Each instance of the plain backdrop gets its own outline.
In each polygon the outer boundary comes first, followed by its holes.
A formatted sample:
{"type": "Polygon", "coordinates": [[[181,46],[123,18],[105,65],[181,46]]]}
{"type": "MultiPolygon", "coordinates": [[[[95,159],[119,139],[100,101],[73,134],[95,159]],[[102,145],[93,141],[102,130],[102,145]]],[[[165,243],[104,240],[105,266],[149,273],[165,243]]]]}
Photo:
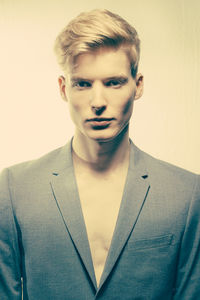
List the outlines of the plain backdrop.
{"type": "Polygon", "coordinates": [[[200,140],[199,136],[200,122],[200,20],[199,16],[200,8],[200,0],[114,0],[94,0],[90,1],[76,0],[71,1],[65,0],[0,0],[0,98],[1,102],[0,111],[0,169],[13,164],[36,158],[52,150],[65,144],[73,134],[73,127],[68,112],[67,104],[62,101],[58,89],[57,78],[62,73],[57,65],[53,50],[54,41],[58,33],[70,20],[83,11],[98,8],[105,8],[119,14],[136,27],[142,42],[141,62],[139,70],[143,73],[145,81],[144,97],[135,103],[134,112],[131,123],[131,137],[137,146],[156,157],[195,172],[200,173],[200,140]]]}

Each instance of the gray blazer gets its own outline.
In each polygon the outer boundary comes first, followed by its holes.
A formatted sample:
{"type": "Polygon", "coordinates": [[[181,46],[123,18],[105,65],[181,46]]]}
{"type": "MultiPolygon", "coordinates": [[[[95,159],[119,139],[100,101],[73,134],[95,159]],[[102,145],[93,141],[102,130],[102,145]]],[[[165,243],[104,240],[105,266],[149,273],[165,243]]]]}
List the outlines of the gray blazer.
{"type": "Polygon", "coordinates": [[[87,300],[98,299],[115,300],[119,299],[128,300],[196,300],[200,299],[200,183],[199,176],[156,159],[143,152],[132,144],[131,149],[130,164],[123,197],[111,245],[99,287],[97,288],[87,235],[74,174],[70,142],[67,145],[52,152],[37,160],[24,163],[14,166],[3,171],[0,180],[0,300],[21,300],[21,277],[23,277],[23,300],[87,300]]]}

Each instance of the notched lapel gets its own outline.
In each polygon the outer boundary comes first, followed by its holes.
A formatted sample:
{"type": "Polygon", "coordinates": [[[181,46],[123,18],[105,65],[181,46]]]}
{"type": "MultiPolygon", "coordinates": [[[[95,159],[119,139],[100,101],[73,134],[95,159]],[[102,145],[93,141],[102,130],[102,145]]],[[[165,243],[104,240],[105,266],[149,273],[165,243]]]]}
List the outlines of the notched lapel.
{"type": "MultiPolygon", "coordinates": [[[[146,171],[144,160],[140,151],[131,143],[130,164],[120,209],[110,248],[97,293],[98,293],[108,277],[116,263],[132,231],[133,231],[139,217],[146,199],[150,186],[148,182],[148,175],[146,171]]],[[[96,290],[97,290],[97,286],[87,233],[76,183],[73,166],[70,145],[70,144],[63,148],[63,153],[60,158],[60,163],[64,161],[66,165],[65,169],[60,167],[61,171],[52,172],[52,177],[51,184],[53,193],[67,230],[69,233],[77,251],[78,252],[96,290]],[[63,157],[68,157],[67,162],[63,157]]]]}
{"type": "Polygon", "coordinates": [[[124,192],[118,217],[110,248],[108,255],[103,273],[100,281],[99,290],[102,286],[106,280],[112,270],[120,255],[132,231],[133,231],[141,212],[147,196],[150,186],[148,180],[148,176],[143,159],[138,161],[137,152],[138,151],[136,147],[132,145],[130,159],[130,165],[124,190],[124,192]]]}
{"type": "Polygon", "coordinates": [[[96,289],[96,282],[92,260],[91,255],[85,224],[76,183],[74,175],[73,167],[72,162],[69,167],[65,169],[60,172],[56,172],[52,174],[52,179],[51,183],[52,189],[57,205],[62,217],[65,224],[66,228],[69,233],[72,240],[93,283],[93,284],[96,289]]]}

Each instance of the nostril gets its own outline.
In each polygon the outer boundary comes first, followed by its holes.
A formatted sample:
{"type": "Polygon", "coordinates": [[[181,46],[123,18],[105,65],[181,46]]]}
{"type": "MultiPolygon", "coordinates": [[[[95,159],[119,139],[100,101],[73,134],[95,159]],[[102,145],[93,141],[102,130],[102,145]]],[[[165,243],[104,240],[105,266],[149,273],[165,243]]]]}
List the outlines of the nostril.
{"type": "Polygon", "coordinates": [[[92,107],[93,112],[98,116],[102,114],[105,109],[105,106],[100,106],[102,107],[92,107]]]}

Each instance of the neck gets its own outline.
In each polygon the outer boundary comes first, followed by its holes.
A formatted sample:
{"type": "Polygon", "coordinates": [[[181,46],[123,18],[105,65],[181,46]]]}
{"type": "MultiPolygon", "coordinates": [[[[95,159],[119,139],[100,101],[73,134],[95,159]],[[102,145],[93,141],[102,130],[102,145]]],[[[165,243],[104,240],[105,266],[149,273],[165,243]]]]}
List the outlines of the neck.
{"type": "Polygon", "coordinates": [[[128,164],[129,160],[129,131],[127,126],[117,137],[112,140],[104,142],[92,140],[86,137],[80,133],[76,131],[73,141],[73,151],[74,161],[96,171],[103,172],[110,171],[120,167],[125,164],[128,164]]]}

